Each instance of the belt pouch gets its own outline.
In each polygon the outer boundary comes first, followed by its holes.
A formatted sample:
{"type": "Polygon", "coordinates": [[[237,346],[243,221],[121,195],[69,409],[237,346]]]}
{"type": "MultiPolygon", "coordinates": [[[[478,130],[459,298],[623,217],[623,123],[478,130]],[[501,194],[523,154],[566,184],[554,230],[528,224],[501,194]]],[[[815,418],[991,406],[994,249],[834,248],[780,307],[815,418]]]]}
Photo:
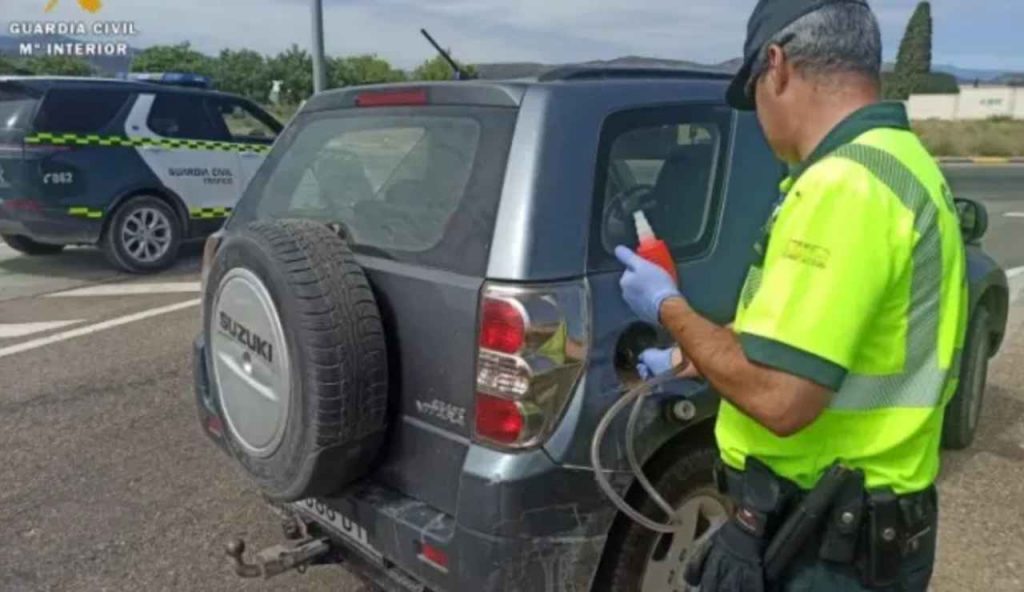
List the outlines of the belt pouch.
{"type": "Polygon", "coordinates": [[[893,585],[898,581],[903,557],[902,550],[903,520],[902,511],[898,497],[890,489],[872,492],[869,498],[866,566],[864,571],[865,583],[870,587],[884,587],[893,585]]]}
{"type": "Polygon", "coordinates": [[[863,472],[857,471],[847,482],[837,497],[826,524],[819,553],[820,560],[849,565],[855,561],[866,505],[863,472]]]}

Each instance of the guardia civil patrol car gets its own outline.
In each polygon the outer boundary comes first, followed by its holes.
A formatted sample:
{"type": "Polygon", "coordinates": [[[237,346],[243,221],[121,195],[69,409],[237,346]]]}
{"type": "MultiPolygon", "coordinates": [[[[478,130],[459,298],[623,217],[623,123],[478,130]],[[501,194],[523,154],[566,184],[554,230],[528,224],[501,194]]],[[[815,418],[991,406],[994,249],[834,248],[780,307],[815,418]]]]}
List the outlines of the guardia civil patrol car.
{"type": "Polygon", "coordinates": [[[28,255],[55,254],[68,245],[99,245],[114,265],[134,273],[154,272],[173,264],[182,240],[206,236],[222,225],[283,126],[251,101],[233,95],[211,91],[205,78],[183,74],[153,74],[124,79],[33,77],[0,77],[0,237],[11,247],[28,255]]]}

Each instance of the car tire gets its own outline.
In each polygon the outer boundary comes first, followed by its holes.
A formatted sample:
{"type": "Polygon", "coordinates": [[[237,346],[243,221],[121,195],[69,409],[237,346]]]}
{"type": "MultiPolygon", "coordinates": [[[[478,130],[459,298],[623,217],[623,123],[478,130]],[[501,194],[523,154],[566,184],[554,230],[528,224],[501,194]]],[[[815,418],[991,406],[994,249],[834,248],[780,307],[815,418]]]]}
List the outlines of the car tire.
{"type": "Polygon", "coordinates": [[[64,245],[41,243],[20,235],[14,235],[2,234],[0,237],[8,246],[17,251],[30,256],[49,255],[58,254],[64,250],[64,245]]]}
{"type": "Polygon", "coordinates": [[[982,305],[973,316],[969,327],[962,359],[958,388],[945,410],[942,439],[943,447],[950,450],[961,450],[970,446],[975,438],[980,417],[987,377],[988,365],[990,357],[991,315],[990,311],[982,305]]]}
{"type": "MultiPolygon", "coordinates": [[[[595,592],[647,592],[684,589],[673,586],[673,582],[680,582],[686,555],[695,539],[717,523],[725,520],[730,510],[730,501],[715,488],[713,473],[718,454],[713,447],[693,448],[691,443],[687,446],[675,446],[660,457],[669,459],[650,471],[649,476],[654,486],[669,504],[685,512],[694,512],[695,528],[691,536],[680,539],[678,535],[662,535],[632,522],[624,516],[619,516],[609,537],[599,576],[594,586],[595,592]]],[[[638,507],[644,514],[663,521],[667,518],[645,495],[638,507]]]]}
{"type": "Polygon", "coordinates": [[[208,346],[207,361],[230,452],[269,499],[284,502],[329,495],[369,473],[383,444],[387,427],[388,380],[386,343],[379,310],[367,279],[345,242],[326,225],[309,221],[255,222],[229,235],[219,247],[204,286],[204,329],[208,346]]]}
{"type": "Polygon", "coordinates": [[[152,196],[135,196],[121,204],[114,212],[101,240],[102,249],[108,260],[115,266],[130,273],[140,274],[153,273],[166,269],[175,262],[182,242],[183,224],[175,210],[162,199],[152,196]]]}

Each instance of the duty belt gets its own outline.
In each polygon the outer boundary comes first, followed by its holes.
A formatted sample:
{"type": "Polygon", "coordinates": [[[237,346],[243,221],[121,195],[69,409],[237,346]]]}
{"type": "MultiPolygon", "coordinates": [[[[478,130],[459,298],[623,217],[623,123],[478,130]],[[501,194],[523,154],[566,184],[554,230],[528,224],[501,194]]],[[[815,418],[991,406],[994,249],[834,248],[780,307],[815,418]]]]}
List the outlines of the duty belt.
{"type": "MultiPolygon", "coordinates": [[[[864,584],[872,588],[889,586],[898,581],[903,561],[922,550],[922,544],[935,535],[937,512],[937,495],[934,486],[917,493],[896,495],[889,489],[864,490],[862,474],[855,487],[840,491],[832,501],[828,514],[818,529],[796,546],[791,546],[789,557],[799,556],[855,566],[861,574],[864,584]]],[[[720,462],[715,467],[715,482],[720,492],[735,500],[752,497],[744,471],[736,471],[720,462]]],[[[789,515],[798,513],[803,500],[810,501],[809,492],[798,490],[789,495],[782,512],[783,516],[774,518],[776,523],[786,521],[789,515]]],[[[786,539],[785,526],[764,534],[775,543],[786,539]]],[[[784,487],[792,484],[781,477],[777,477],[784,487]]],[[[771,554],[773,545],[769,545],[767,556],[771,554]]],[[[766,564],[771,562],[771,557],[766,556],[766,564]]],[[[779,563],[789,565],[788,559],[779,563]]]]}
{"type": "MultiPolygon", "coordinates": [[[[717,490],[724,495],[736,496],[736,492],[742,491],[744,472],[729,467],[721,462],[717,462],[715,468],[714,477],[717,490]]],[[[914,512],[920,514],[937,511],[937,495],[933,485],[923,491],[896,496],[905,506],[912,507],[914,512]]],[[[798,501],[801,494],[798,494],[798,501]]]]}

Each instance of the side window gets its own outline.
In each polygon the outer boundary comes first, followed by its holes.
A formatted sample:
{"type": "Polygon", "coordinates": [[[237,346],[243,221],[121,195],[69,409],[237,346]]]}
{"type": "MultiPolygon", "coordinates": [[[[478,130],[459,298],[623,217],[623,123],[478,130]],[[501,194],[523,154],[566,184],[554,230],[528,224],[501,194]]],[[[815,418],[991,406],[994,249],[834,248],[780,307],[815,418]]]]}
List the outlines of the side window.
{"type": "Polygon", "coordinates": [[[150,112],[147,124],[152,131],[166,138],[209,140],[226,140],[225,134],[217,129],[207,113],[201,96],[182,93],[158,93],[150,112]]]}
{"type": "Polygon", "coordinates": [[[732,116],[726,107],[694,105],[637,110],[619,113],[608,118],[602,132],[596,183],[596,214],[593,227],[599,239],[591,241],[591,258],[600,261],[608,260],[617,244],[635,245],[637,240],[632,213],[643,210],[656,233],[669,245],[677,259],[698,255],[710,244],[714,229],[713,221],[720,206],[723,168],[732,116]]]}
{"type": "Polygon", "coordinates": [[[121,111],[131,95],[128,91],[96,89],[83,90],[63,89],[55,89],[47,92],[36,118],[35,129],[40,132],[97,134],[105,129],[121,111]]]}
{"type": "Polygon", "coordinates": [[[216,120],[221,121],[228,132],[232,141],[244,143],[272,143],[278,131],[266,115],[257,111],[248,105],[240,101],[225,99],[212,99],[208,103],[212,117],[216,120]]]}

